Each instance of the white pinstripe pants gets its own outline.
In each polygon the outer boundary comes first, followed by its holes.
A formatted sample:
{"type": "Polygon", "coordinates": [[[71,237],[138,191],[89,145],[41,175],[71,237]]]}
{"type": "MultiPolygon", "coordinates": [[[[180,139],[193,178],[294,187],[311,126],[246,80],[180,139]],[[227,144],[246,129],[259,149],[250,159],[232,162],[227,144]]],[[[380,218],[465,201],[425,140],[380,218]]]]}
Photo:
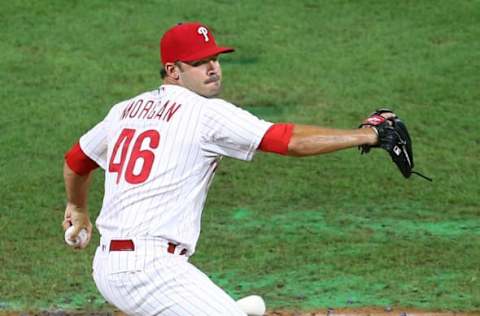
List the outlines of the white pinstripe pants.
{"type": "Polygon", "coordinates": [[[135,240],[135,251],[122,251],[108,252],[108,242],[102,238],[101,244],[97,249],[93,265],[93,276],[98,289],[107,301],[128,315],[195,316],[247,316],[239,308],[233,299],[207,277],[204,273],[188,262],[188,257],[175,254],[171,254],[166,251],[164,240],[135,240]]]}

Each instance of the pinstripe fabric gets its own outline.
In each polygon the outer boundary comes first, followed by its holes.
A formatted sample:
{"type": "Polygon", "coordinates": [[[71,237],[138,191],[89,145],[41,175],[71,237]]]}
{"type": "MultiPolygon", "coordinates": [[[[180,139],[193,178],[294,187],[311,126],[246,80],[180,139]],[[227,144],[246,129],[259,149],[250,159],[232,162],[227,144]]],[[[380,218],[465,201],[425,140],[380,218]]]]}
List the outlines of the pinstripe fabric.
{"type": "Polygon", "coordinates": [[[252,159],[263,136],[272,124],[259,119],[251,114],[221,99],[206,99],[180,86],[163,85],[159,89],[141,94],[112,107],[105,119],[80,138],[80,146],[85,154],[105,170],[105,191],[102,208],[96,224],[102,237],[102,244],[96,254],[94,262],[94,278],[98,288],[107,300],[128,314],[135,315],[244,315],[229,296],[200,271],[188,262],[187,257],[168,254],[165,250],[168,241],[179,245],[178,249],[186,249],[188,257],[193,254],[200,234],[201,217],[208,190],[219,162],[223,156],[248,161],[252,159]],[[107,252],[110,239],[132,239],[136,246],[135,251],[107,252]]]}
{"type": "Polygon", "coordinates": [[[105,192],[102,209],[96,223],[101,235],[113,237],[142,236],[157,236],[180,243],[188,249],[189,254],[193,254],[200,230],[201,215],[210,183],[220,159],[224,156],[245,160],[251,160],[264,134],[272,124],[259,119],[247,112],[229,103],[219,99],[207,99],[178,86],[164,85],[157,90],[145,93],[114,106],[104,120],[80,138],[80,145],[85,154],[95,161],[105,170],[105,192]],[[140,133],[151,130],[158,131],[160,140],[157,148],[150,150],[148,139],[141,142],[141,150],[151,151],[155,158],[148,177],[143,183],[132,184],[125,180],[126,166],[118,173],[109,171],[109,163],[119,164],[122,151],[126,146],[125,165],[131,161],[135,162],[134,174],[139,172],[145,160],[132,158],[132,148],[140,133]],[[137,104],[153,104],[152,109],[164,109],[163,114],[173,108],[177,110],[170,116],[162,114],[159,119],[146,119],[151,115],[132,106],[137,104]],[[129,147],[119,141],[119,137],[126,128],[135,131],[129,147]],[[112,158],[114,146],[120,142],[119,149],[112,158]]]}
{"type": "Polygon", "coordinates": [[[107,301],[129,315],[143,315],[214,316],[247,316],[244,312],[240,310],[233,299],[209,279],[204,273],[188,262],[188,257],[177,254],[171,254],[167,252],[166,241],[158,239],[144,240],[136,240],[135,244],[137,249],[135,251],[109,252],[106,246],[108,242],[102,237],[102,243],[98,248],[94,259],[93,276],[98,289],[107,301]],[[137,263],[132,265],[127,265],[124,261],[137,263]]]}

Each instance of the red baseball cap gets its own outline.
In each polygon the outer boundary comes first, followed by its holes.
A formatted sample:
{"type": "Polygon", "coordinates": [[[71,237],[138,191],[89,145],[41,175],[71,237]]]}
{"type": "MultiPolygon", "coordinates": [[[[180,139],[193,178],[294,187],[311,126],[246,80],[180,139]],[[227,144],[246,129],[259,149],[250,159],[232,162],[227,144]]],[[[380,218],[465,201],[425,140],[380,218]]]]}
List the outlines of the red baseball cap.
{"type": "Polygon", "coordinates": [[[161,58],[162,64],[179,61],[188,62],[199,60],[219,54],[234,52],[233,48],[217,46],[214,36],[207,27],[199,23],[180,23],[167,30],[161,39],[160,44],[161,58]]]}

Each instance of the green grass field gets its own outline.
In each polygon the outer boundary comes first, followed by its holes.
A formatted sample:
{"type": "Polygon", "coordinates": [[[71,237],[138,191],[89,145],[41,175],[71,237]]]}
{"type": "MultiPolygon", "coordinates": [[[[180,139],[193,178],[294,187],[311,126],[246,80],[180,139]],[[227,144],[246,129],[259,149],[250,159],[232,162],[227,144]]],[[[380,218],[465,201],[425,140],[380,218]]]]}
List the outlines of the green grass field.
{"type": "MultiPolygon", "coordinates": [[[[86,251],[76,253],[64,245],[61,224],[65,202],[62,173],[63,153],[87,130],[104,116],[112,104],[160,85],[158,41],[162,33],[175,22],[199,20],[213,27],[218,43],[235,47],[238,51],[222,58],[225,88],[222,97],[247,109],[265,119],[352,129],[377,106],[390,105],[410,127],[417,169],[434,178],[433,184],[416,177],[405,180],[382,150],[362,156],[354,149],[323,156],[299,159],[259,153],[252,164],[225,158],[215,179],[203,217],[203,228],[198,250],[191,260],[236,298],[253,293],[264,295],[269,309],[282,308],[302,310],[331,307],[397,306],[436,310],[480,311],[480,131],[480,0],[423,0],[413,1],[363,0],[241,1],[215,0],[197,1],[71,1],[63,0],[39,1],[15,0],[0,3],[0,99],[0,310],[108,309],[90,277],[91,263],[99,233],[86,251]]],[[[97,216],[102,197],[102,172],[97,170],[89,200],[92,220],[97,216]]]]}

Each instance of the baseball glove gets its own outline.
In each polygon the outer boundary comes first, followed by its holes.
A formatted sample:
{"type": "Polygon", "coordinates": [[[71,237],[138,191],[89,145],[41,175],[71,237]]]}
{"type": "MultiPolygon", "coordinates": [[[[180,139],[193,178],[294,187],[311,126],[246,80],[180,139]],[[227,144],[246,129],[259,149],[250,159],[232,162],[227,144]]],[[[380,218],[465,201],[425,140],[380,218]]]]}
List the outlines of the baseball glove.
{"type": "Polygon", "coordinates": [[[432,181],[432,179],[412,170],[414,166],[412,147],[412,142],[406,126],[396,115],[393,111],[387,108],[380,108],[373,113],[359,126],[360,128],[371,127],[375,130],[378,135],[379,142],[376,146],[364,145],[359,147],[362,154],[368,153],[372,147],[378,147],[382,148],[388,152],[392,160],[397,166],[404,177],[409,178],[412,173],[420,176],[427,180],[432,181]]]}

